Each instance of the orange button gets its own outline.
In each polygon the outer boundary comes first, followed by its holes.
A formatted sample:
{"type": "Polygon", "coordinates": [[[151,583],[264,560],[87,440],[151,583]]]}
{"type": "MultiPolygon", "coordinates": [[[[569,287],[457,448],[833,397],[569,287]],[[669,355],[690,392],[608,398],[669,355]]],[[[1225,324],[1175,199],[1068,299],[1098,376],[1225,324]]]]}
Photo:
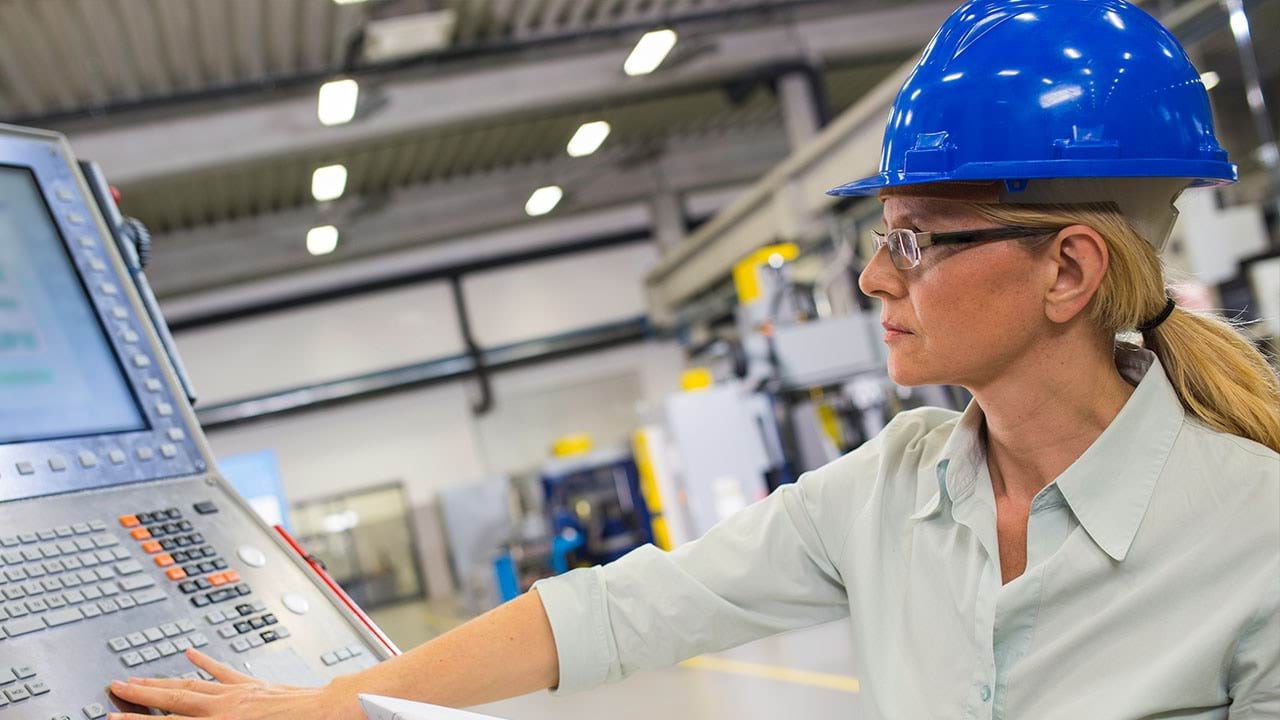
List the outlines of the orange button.
{"type": "Polygon", "coordinates": [[[224,572],[223,574],[225,578],[228,583],[238,583],[241,579],[237,571],[231,570],[224,572]]]}
{"type": "Polygon", "coordinates": [[[167,567],[175,564],[175,562],[172,556],[168,553],[162,553],[155,556],[154,560],[157,565],[161,567],[167,567]]]}
{"type": "Polygon", "coordinates": [[[143,542],[141,547],[149,554],[154,554],[161,551],[162,547],[159,541],[153,540],[149,540],[144,542],[143,542]]]}
{"type": "Polygon", "coordinates": [[[119,521],[122,526],[126,528],[133,528],[139,526],[140,522],[135,515],[123,515],[119,517],[119,521]]]}
{"type": "Polygon", "coordinates": [[[172,580],[181,580],[188,577],[182,567],[174,567],[167,570],[166,573],[167,577],[172,580]]]}
{"type": "Polygon", "coordinates": [[[134,528],[130,533],[134,540],[145,540],[151,538],[151,535],[147,529],[143,527],[134,528]]]}
{"type": "Polygon", "coordinates": [[[227,584],[228,580],[223,573],[215,573],[208,576],[206,576],[211,585],[215,587],[227,584]]]}

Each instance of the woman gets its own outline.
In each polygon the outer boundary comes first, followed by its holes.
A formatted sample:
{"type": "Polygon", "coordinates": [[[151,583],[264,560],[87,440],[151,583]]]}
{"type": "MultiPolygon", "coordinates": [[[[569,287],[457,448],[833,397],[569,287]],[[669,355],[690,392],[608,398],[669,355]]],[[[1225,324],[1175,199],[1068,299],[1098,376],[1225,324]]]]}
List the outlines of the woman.
{"type": "Polygon", "coordinates": [[[789,629],[850,616],[867,718],[1280,718],[1280,389],[1263,357],[1227,323],[1178,309],[1168,297],[1158,252],[1175,220],[1171,202],[1184,187],[1230,182],[1236,175],[1214,138],[1205,90],[1176,40],[1145,13],[1119,0],[990,1],[965,4],[944,24],[900,94],[886,132],[880,173],[832,192],[882,196],[886,230],[860,283],[882,302],[891,377],[900,384],[962,384],[975,398],[963,415],[929,408],[902,414],[866,446],[778,491],[671,554],[645,547],[615,563],[541,582],[533,592],[395,660],[313,690],[262,685],[193,651],[189,657],[221,682],[150,680],[112,686],[120,697],[190,717],[355,719],[357,691],[465,706],[550,687],[569,692],[789,629]]]}

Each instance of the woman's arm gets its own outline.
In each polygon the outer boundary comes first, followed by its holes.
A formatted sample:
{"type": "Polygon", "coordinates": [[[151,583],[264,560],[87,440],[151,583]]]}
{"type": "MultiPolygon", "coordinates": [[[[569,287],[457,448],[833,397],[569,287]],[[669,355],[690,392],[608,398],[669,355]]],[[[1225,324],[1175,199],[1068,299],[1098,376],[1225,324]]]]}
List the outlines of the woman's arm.
{"type": "MultiPolygon", "coordinates": [[[[192,650],[187,653],[192,662],[214,675],[218,682],[170,679],[138,679],[112,685],[112,692],[124,700],[176,714],[179,718],[206,718],[246,720],[269,720],[304,717],[313,720],[363,720],[364,714],[357,703],[357,693],[385,695],[455,707],[477,705],[552,687],[558,683],[558,660],[551,628],[538,593],[533,591],[398,657],[355,674],[341,677],[321,688],[301,688],[267,685],[192,650]]],[[[151,715],[112,713],[111,720],[150,720],[151,715]]]]}

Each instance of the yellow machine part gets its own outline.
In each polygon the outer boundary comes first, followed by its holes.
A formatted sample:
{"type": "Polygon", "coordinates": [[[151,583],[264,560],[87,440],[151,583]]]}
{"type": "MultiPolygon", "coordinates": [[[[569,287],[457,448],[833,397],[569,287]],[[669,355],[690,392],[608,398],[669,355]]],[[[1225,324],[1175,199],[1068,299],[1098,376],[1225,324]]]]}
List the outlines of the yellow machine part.
{"type": "Polygon", "coordinates": [[[645,430],[639,429],[633,433],[633,451],[640,481],[641,490],[650,513],[652,531],[655,543],[659,548],[669,551],[673,547],[669,529],[664,513],[662,499],[658,487],[650,453],[648,438],[645,430]]]}
{"type": "Polygon", "coordinates": [[[713,385],[714,379],[710,369],[703,367],[695,367],[684,371],[681,376],[680,383],[683,391],[689,392],[706,389],[713,385]]]}
{"type": "Polygon", "coordinates": [[[769,264],[770,259],[777,255],[785,262],[794,261],[799,255],[799,247],[794,243],[782,243],[762,247],[747,255],[734,266],[733,276],[739,304],[746,305],[760,298],[761,294],[760,269],[769,264]]]}
{"type": "Polygon", "coordinates": [[[564,436],[554,442],[552,449],[553,457],[559,458],[570,457],[587,453],[593,449],[594,445],[592,436],[584,433],[564,436]]]}

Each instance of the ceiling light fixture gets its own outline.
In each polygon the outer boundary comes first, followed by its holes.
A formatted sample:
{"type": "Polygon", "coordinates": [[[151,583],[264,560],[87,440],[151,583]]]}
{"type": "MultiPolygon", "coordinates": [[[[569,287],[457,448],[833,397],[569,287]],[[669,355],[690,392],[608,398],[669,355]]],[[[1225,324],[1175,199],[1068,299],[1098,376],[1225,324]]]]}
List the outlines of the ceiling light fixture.
{"type": "Polygon", "coordinates": [[[313,174],[311,189],[315,201],[323,202],[338,199],[344,194],[348,176],[348,172],[345,166],[340,164],[336,164],[317,168],[313,174]]]}
{"type": "Polygon", "coordinates": [[[563,189],[555,185],[541,187],[534,191],[526,203],[525,210],[528,215],[535,217],[545,215],[553,210],[563,197],[563,189]]]}
{"type": "Polygon", "coordinates": [[[307,233],[306,244],[309,253],[314,256],[324,255],[333,252],[337,247],[339,236],[339,230],[334,225],[326,225],[311,228],[307,233]]]}
{"type": "Polygon", "coordinates": [[[675,31],[670,29],[663,29],[649,32],[642,36],[624,63],[624,72],[629,76],[636,76],[651,73],[660,65],[677,42],[678,37],[675,31]]]}
{"type": "Polygon", "coordinates": [[[343,124],[351,121],[355,117],[359,92],[359,85],[355,79],[344,79],[324,83],[319,90],[317,114],[319,121],[326,126],[343,124]]]}
{"type": "Polygon", "coordinates": [[[582,124],[575,133],[568,144],[567,151],[570,156],[576,158],[588,156],[596,152],[601,146],[610,133],[611,127],[607,121],[596,121],[582,124]]]}

